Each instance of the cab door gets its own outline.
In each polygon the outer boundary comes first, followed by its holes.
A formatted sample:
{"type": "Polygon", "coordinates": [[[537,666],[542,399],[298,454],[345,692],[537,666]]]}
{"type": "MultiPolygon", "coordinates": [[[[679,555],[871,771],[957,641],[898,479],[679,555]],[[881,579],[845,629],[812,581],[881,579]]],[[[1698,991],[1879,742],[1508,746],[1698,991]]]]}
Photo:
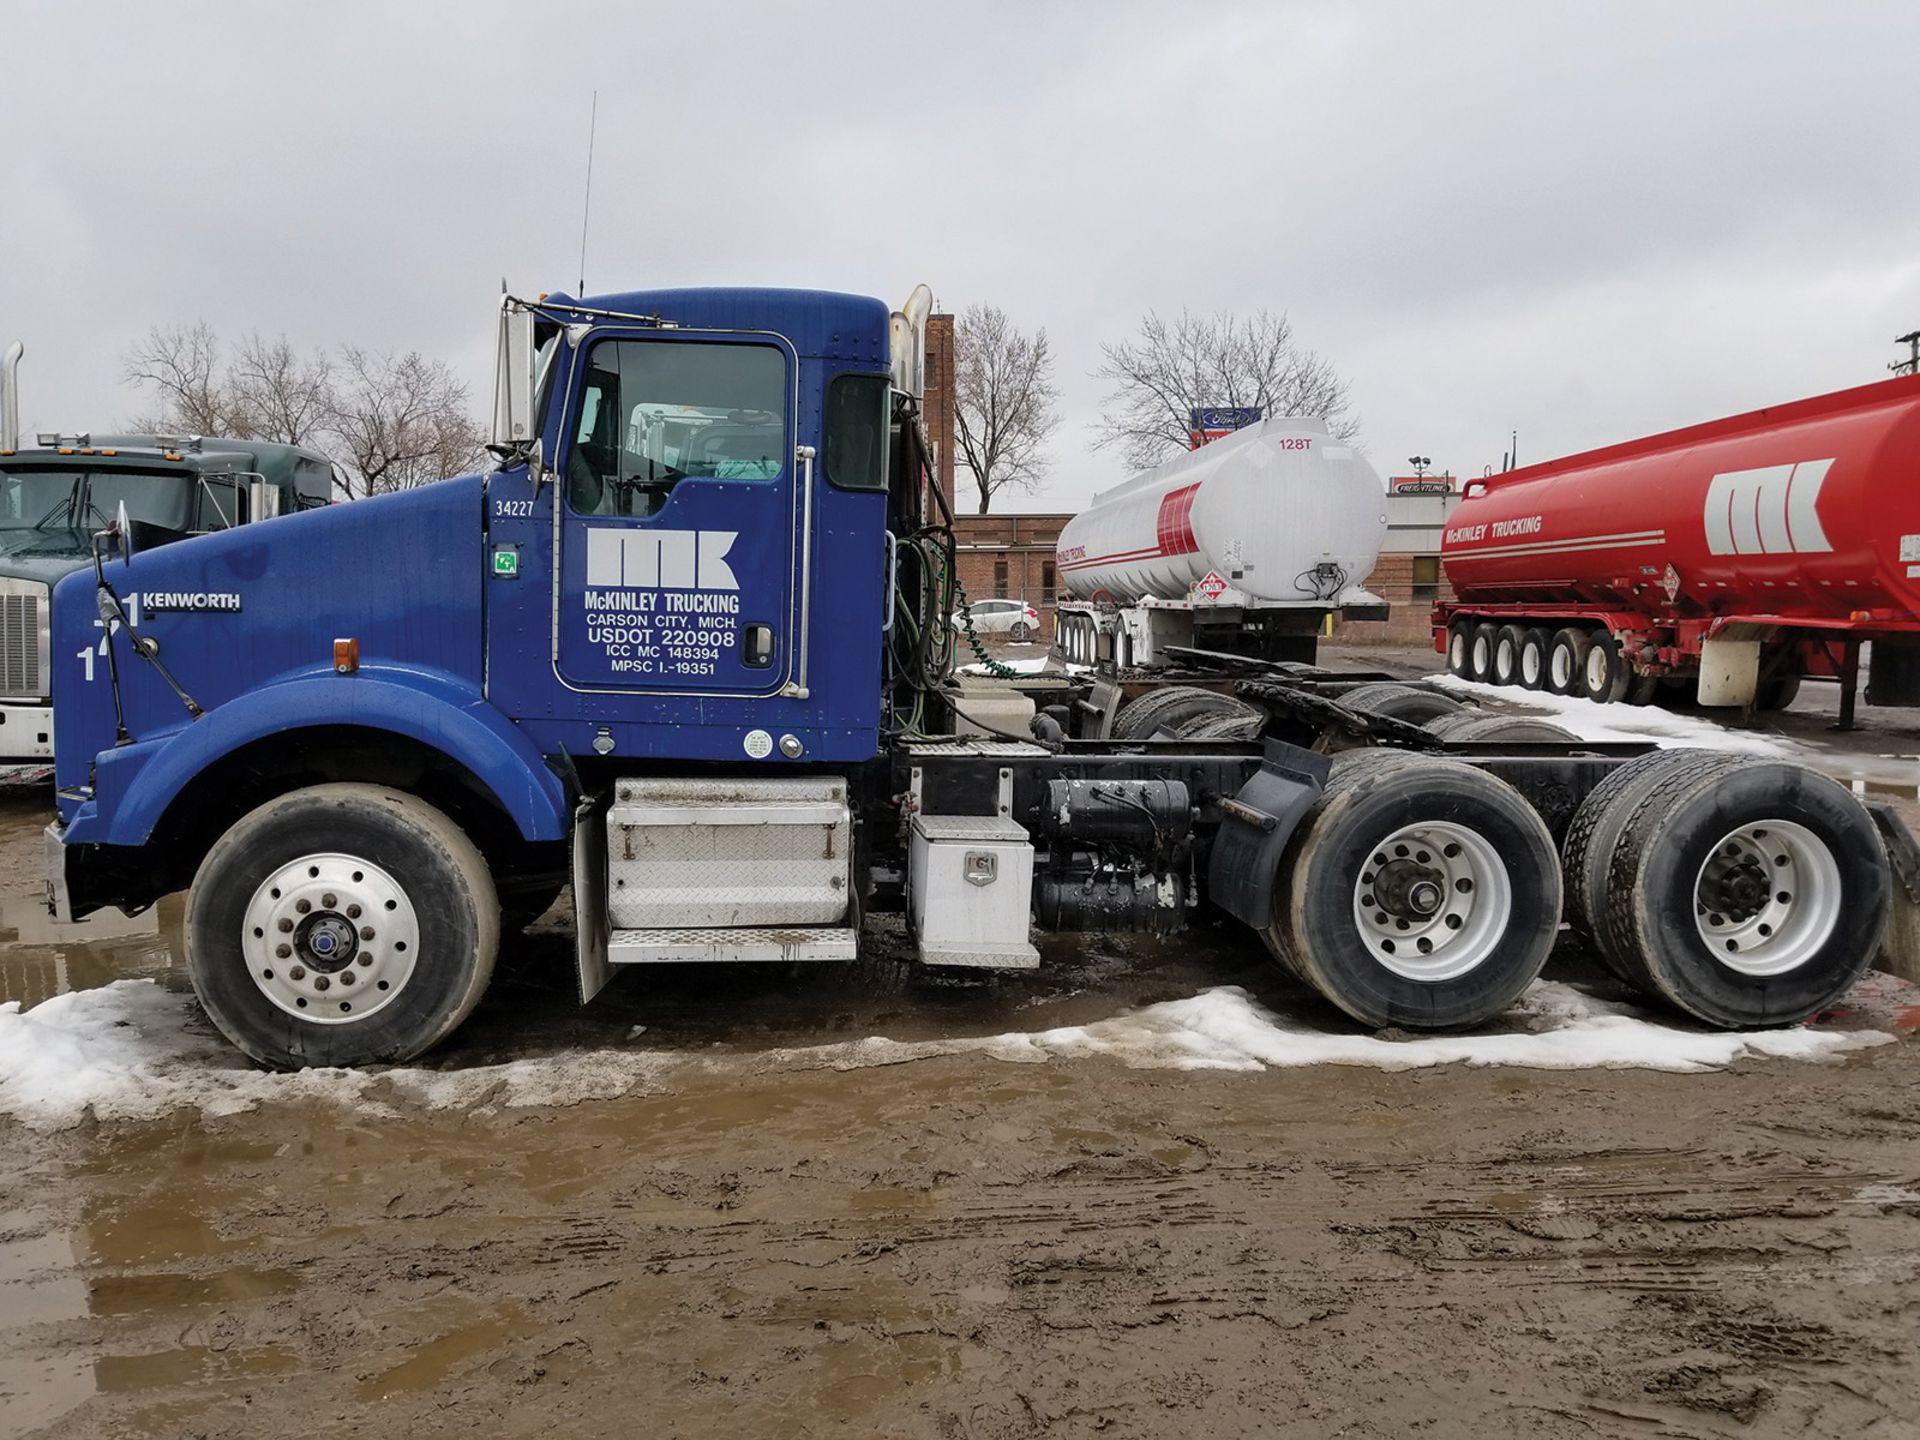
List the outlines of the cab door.
{"type": "Polygon", "coordinates": [[[696,696],[775,695],[790,680],[795,626],[798,493],[795,471],[796,356],[778,336],[679,332],[591,333],[577,349],[556,467],[555,668],[567,686],[587,691],[696,696]]]}

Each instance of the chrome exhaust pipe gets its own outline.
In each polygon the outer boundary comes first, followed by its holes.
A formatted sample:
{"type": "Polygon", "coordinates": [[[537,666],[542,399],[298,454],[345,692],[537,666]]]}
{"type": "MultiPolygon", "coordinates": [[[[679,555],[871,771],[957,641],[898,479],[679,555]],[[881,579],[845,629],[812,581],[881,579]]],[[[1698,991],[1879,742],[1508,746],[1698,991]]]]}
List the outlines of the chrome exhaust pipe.
{"type": "Polygon", "coordinates": [[[18,448],[20,416],[18,384],[18,368],[24,353],[24,343],[16,341],[9,345],[0,361],[0,449],[13,450],[18,448]]]}

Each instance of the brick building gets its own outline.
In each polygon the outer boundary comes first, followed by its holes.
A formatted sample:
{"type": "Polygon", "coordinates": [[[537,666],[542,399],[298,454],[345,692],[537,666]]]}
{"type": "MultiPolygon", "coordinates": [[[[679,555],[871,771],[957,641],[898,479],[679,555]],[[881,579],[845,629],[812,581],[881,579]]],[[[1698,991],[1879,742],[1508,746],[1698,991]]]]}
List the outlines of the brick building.
{"type": "Polygon", "coordinates": [[[1402,477],[1389,478],[1387,503],[1388,529],[1378,561],[1364,583],[1365,587],[1388,602],[1392,610],[1386,622],[1334,620],[1332,638],[1349,643],[1422,643],[1431,641],[1430,612],[1435,601],[1454,598],[1440,563],[1441,542],[1447,519],[1461,498],[1450,477],[1402,477]]]}
{"type": "Polygon", "coordinates": [[[1010,598],[1025,600],[1040,613],[1043,635],[1051,635],[1052,609],[1056,590],[1055,549],[1058,536],[1073,515],[1069,513],[958,515],[955,522],[959,578],[971,599],[1010,598]]]}

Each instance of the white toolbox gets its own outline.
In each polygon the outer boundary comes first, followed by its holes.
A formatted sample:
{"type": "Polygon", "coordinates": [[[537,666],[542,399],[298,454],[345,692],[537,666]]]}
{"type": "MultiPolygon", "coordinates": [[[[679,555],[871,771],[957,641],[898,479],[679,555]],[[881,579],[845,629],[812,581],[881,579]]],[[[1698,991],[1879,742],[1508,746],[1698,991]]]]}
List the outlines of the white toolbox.
{"type": "Polygon", "coordinates": [[[1036,968],[1039,953],[1028,941],[1033,884],[1034,850],[1023,827],[1003,816],[921,815],[912,820],[910,854],[911,914],[923,963],[996,968],[1036,968]]]}

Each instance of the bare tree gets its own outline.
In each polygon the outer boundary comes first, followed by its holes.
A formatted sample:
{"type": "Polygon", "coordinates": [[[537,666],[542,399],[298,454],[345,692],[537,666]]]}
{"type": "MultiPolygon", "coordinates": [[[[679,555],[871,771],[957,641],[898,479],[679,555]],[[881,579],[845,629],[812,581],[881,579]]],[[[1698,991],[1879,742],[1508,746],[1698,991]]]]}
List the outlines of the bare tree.
{"type": "Polygon", "coordinates": [[[294,445],[309,445],[321,440],[334,409],[333,363],[318,349],[302,358],[284,336],[269,342],[256,333],[243,342],[225,375],[226,404],[235,436],[294,445]]]}
{"type": "Polygon", "coordinates": [[[234,426],[227,388],[219,374],[220,347],[212,328],[203,320],[190,327],[155,327],[126,353],[123,364],[123,379],[157,393],[161,409],[152,416],[133,422],[135,429],[212,435],[229,433],[234,426]]]}
{"type": "Polygon", "coordinates": [[[415,351],[396,356],[343,345],[328,432],[337,442],[333,449],[351,496],[363,497],[408,488],[469,470],[479,461],[485,434],[468,409],[468,390],[443,362],[427,359],[415,351]]]}
{"type": "Polygon", "coordinates": [[[158,327],[125,355],[124,376],[135,385],[157,393],[160,411],[131,423],[135,430],[172,431],[301,445],[330,454],[349,498],[407,488],[464,472],[479,463],[484,433],[468,407],[468,389],[445,364],[412,352],[399,354],[342,346],[336,359],[317,349],[303,357],[284,336],[271,340],[251,334],[224,366],[218,337],[203,320],[191,327],[158,327]]]}
{"type": "Polygon", "coordinates": [[[955,329],[955,417],[960,457],[978,486],[978,513],[987,514],[994,496],[1003,490],[1031,491],[1044,476],[1050,463],[1044,449],[1060,418],[1055,406],[1057,388],[1052,377],[1053,360],[1044,328],[1029,336],[1020,332],[997,306],[973,305],[960,316],[955,329]]]}
{"type": "Polygon", "coordinates": [[[1265,416],[1308,415],[1324,418],[1332,435],[1349,440],[1359,429],[1359,419],[1351,414],[1349,384],[1328,361],[1296,343],[1288,316],[1261,310],[1243,318],[1227,312],[1198,316],[1184,310],[1171,323],[1152,311],[1143,319],[1136,338],[1102,346],[1103,363],[1093,374],[1113,386],[1102,405],[1095,448],[1119,447],[1126,462],[1136,469],[1148,468],[1189,445],[1190,411],[1196,408],[1258,406],[1265,416]]]}

